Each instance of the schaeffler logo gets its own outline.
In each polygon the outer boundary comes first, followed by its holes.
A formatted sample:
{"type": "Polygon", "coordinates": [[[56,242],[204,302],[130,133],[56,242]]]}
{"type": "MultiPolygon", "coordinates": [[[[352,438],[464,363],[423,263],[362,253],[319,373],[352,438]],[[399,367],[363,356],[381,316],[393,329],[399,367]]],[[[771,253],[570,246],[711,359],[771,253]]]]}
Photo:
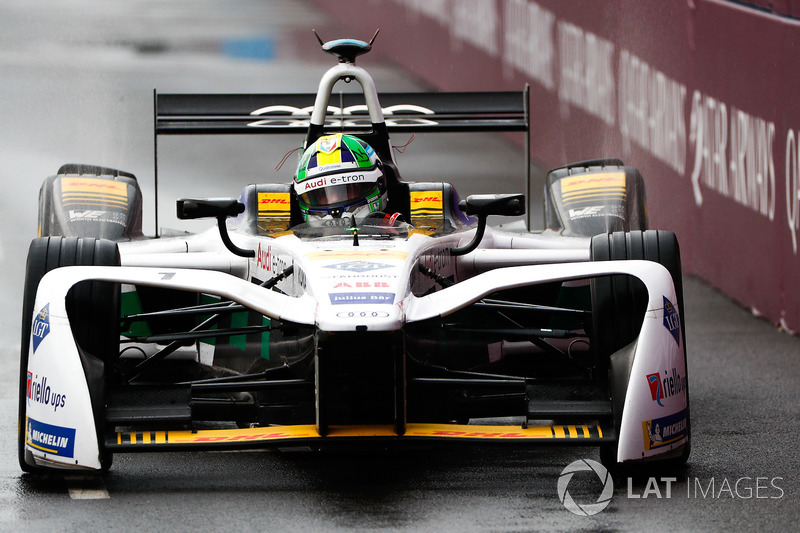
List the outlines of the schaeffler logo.
{"type": "Polygon", "coordinates": [[[611,500],[614,488],[612,478],[605,467],[595,461],[588,459],[582,459],[575,461],[567,466],[562,472],[559,478],[557,487],[559,499],[570,512],[580,516],[590,516],[599,513],[607,507],[611,500]],[[592,471],[596,474],[603,485],[602,491],[595,503],[579,503],[575,501],[568,490],[568,487],[575,473],[584,471],[592,471]]]}

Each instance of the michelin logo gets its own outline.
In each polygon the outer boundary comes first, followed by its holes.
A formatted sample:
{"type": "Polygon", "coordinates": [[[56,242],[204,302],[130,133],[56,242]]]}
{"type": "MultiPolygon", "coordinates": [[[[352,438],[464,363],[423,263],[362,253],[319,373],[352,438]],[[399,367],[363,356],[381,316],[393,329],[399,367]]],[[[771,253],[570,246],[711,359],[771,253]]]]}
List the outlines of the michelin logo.
{"type": "Polygon", "coordinates": [[[688,424],[687,411],[684,409],[678,413],[642,422],[643,435],[644,439],[644,449],[647,451],[669,445],[677,442],[687,436],[688,424]]]}
{"type": "Polygon", "coordinates": [[[26,443],[30,446],[38,450],[58,456],[69,457],[74,457],[75,429],[42,423],[28,417],[26,443]]]}

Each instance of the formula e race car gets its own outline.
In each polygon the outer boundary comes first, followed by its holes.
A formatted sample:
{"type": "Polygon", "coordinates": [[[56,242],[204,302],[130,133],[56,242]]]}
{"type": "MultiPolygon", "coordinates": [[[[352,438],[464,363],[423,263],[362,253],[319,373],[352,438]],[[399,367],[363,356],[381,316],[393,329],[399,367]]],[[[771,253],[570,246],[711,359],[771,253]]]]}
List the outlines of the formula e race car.
{"type": "Polygon", "coordinates": [[[177,201],[178,219],[213,218],[217,224],[204,233],[148,237],[142,233],[142,195],[135,176],[115,169],[69,163],[45,180],[40,192],[39,235],[30,246],[24,292],[19,402],[19,463],[24,472],[64,469],[106,470],[114,454],[128,452],[301,446],[313,449],[373,442],[381,446],[418,442],[594,445],[607,466],[678,466],[687,460],[690,446],[689,405],[679,247],[673,232],[648,230],[641,173],[615,159],[587,161],[552,170],[544,183],[546,230],[532,233],[523,226],[489,227],[488,216],[518,217],[525,213],[525,195],[476,195],[460,200],[451,182],[405,182],[392,154],[390,132],[529,131],[528,92],[382,94],[380,103],[372,77],[355,62],[373,43],[344,39],[322,44],[339,62],[322,76],[317,94],[155,94],[155,140],[161,135],[301,133],[306,137],[293,183],[247,184],[238,198],[184,198],[177,201]],[[357,81],[363,91],[331,95],[339,80],[357,81]]]}

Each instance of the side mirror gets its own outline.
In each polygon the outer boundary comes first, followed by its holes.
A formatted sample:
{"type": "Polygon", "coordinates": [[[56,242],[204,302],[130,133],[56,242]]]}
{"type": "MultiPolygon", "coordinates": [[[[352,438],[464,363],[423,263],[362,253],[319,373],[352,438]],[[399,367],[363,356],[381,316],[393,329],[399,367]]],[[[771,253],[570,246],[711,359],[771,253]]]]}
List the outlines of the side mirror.
{"type": "Polygon", "coordinates": [[[237,256],[250,258],[255,256],[254,250],[240,248],[232,242],[227,230],[226,219],[241,214],[245,209],[245,205],[237,200],[230,198],[217,198],[213,199],[177,199],[177,217],[181,220],[207,218],[216,218],[221,238],[226,247],[237,256]]]}
{"type": "Polygon", "coordinates": [[[525,196],[521,194],[511,194],[509,195],[471,195],[459,203],[459,207],[466,215],[478,217],[478,225],[475,236],[471,242],[464,246],[450,249],[451,256],[464,255],[474,250],[478,246],[484,235],[488,215],[520,216],[525,213],[525,196]]]}
{"type": "Polygon", "coordinates": [[[237,216],[245,210],[245,205],[233,198],[214,198],[212,199],[181,199],[177,200],[177,218],[182,219],[219,218],[225,218],[237,216]]]}
{"type": "Polygon", "coordinates": [[[472,216],[485,217],[489,215],[514,216],[520,216],[525,214],[525,198],[523,194],[500,195],[490,195],[471,195],[464,200],[459,202],[459,208],[468,215],[472,216]]]}

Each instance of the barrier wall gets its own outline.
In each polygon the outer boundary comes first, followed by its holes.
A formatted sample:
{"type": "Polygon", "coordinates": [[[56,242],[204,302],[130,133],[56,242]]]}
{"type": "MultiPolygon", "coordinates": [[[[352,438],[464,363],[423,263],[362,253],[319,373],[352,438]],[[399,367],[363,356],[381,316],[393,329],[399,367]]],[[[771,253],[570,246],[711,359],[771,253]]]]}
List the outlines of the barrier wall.
{"type": "Polygon", "coordinates": [[[651,227],[676,231],[680,240],[685,272],[699,276],[757,313],[789,330],[800,331],[800,22],[789,16],[800,13],[797,0],[756,1],[756,5],[776,8],[776,13],[725,0],[537,0],[403,0],[318,2],[332,19],[338,35],[323,35],[326,39],[350,37],[368,40],[377,28],[382,29],[372,53],[393,62],[441,90],[502,90],[531,85],[532,157],[546,167],[597,157],[618,157],[640,169],[646,180],[651,227]]]}

